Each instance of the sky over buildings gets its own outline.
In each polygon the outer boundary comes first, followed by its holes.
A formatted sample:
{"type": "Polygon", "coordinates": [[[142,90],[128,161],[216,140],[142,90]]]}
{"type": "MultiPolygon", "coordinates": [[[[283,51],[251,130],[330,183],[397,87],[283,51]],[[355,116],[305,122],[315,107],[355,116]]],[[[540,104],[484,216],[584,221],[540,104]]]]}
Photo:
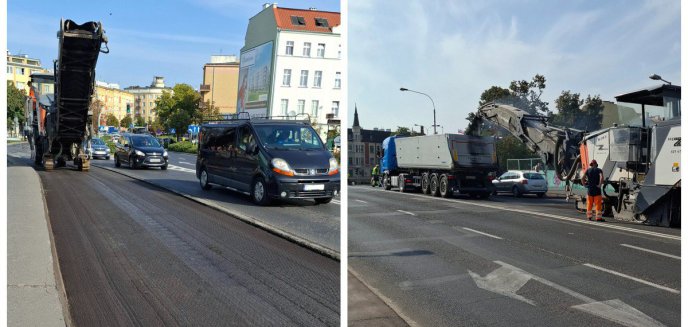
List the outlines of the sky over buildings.
{"type": "MultiPolygon", "coordinates": [[[[39,3],[27,1],[9,0],[7,4],[7,48],[13,54],[21,53],[41,60],[43,67],[52,68],[52,62],[57,56],[58,41],[56,37],[61,18],[70,19],[80,24],[89,21],[101,21],[109,41],[110,54],[100,54],[96,70],[97,80],[118,84],[122,87],[134,85],[146,86],[152,82],[154,76],[164,76],[166,85],[171,86],[178,83],[186,83],[198,89],[202,81],[202,66],[210,60],[210,56],[219,54],[239,56],[249,19],[262,10],[263,1],[225,0],[119,1],[110,0],[96,1],[43,1],[39,3]]],[[[277,3],[279,7],[306,9],[312,7],[327,11],[340,11],[339,1],[284,0],[277,3]]]]}
{"type": "Polygon", "coordinates": [[[353,122],[353,107],[356,103],[362,128],[378,127],[395,129],[399,126],[411,127],[415,124],[424,125],[428,131],[432,123],[432,105],[426,96],[399,91],[400,86],[426,93],[433,97],[437,110],[437,124],[444,126],[444,132],[454,132],[467,126],[466,115],[477,109],[481,93],[492,86],[507,87],[512,80],[529,80],[536,74],[545,75],[548,84],[542,97],[554,111],[554,100],[566,89],[583,96],[599,94],[605,100],[614,101],[614,95],[658,84],[647,76],[655,74],[680,85],[680,0],[612,0],[608,1],[578,0],[565,1],[429,0],[391,1],[349,1],[349,21],[349,122],[353,122]]]}

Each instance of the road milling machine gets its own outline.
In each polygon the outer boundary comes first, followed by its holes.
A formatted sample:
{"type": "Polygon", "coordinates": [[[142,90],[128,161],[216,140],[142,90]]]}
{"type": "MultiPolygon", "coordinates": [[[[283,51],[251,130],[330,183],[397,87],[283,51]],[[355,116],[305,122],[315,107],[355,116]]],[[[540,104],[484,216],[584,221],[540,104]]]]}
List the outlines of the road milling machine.
{"type": "Polygon", "coordinates": [[[61,20],[57,35],[59,42],[58,59],[54,61],[54,74],[36,73],[30,75],[30,91],[26,101],[26,130],[32,153],[32,158],[36,165],[43,165],[46,171],[56,167],[65,166],[67,161],[72,160],[79,170],[88,171],[89,161],[84,149],[84,143],[91,139],[92,132],[91,119],[93,114],[88,110],[94,92],[95,68],[99,53],[108,53],[107,40],[100,22],[88,22],[80,25],[71,20],[61,20]]]}
{"type": "Polygon", "coordinates": [[[581,177],[594,158],[604,173],[603,201],[604,215],[622,220],[641,222],[653,225],[680,227],[680,194],[681,190],[680,163],[681,142],[680,127],[680,86],[665,84],[616,96],[617,103],[607,113],[618,119],[611,127],[591,132],[553,126],[548,123],[547,117],[531,114],[510,105],[490,103],[479,108],[476,119],[490,122],[503,128],[519,139],[531,150],[539,154],[548,167],[554,167],[557,177],[566,184],[567,197],[575,200],[576,210],[585,210],[585,187],[571,187],[582,184],[581,177]]]}

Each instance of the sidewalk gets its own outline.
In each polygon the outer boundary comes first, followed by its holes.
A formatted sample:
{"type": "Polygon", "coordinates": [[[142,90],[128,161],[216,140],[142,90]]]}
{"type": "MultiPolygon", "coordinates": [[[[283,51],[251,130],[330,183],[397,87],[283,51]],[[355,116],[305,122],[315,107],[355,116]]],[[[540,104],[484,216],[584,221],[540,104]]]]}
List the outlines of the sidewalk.
{"type": "Polygon", "coordinates": [[[7,301],[7,326],[66,326],[65,318],[56,281],[56,277],[61,283],[61,277],[55,275],[56,263],[53,256],[51,235],[49,229],[42,188],[38,175],[33,168],[26,166],[13,166],[8,163],[7,176],[8,191],[7,196],[7,301]]]}

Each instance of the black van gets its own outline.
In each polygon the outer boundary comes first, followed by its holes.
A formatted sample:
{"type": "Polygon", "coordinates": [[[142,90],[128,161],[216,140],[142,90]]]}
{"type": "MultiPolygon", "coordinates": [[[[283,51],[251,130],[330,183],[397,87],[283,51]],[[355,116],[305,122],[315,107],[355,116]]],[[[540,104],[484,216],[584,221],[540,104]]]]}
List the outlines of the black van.
{"type": "Polygon", "coordinates": [[[329,203],[340,190],[340,177],[338,162],[326,148],[315,130],[305,121],[266,119],[254,119],[231,120],[202,124],[199,135],[199,150],[196,163],[196,174],[203,189],[210,189],[212,184],[217,184],[249,195],[254,202],[260,205],[266,205],[273,199],[314,199],[318,204],[329,203]]]}

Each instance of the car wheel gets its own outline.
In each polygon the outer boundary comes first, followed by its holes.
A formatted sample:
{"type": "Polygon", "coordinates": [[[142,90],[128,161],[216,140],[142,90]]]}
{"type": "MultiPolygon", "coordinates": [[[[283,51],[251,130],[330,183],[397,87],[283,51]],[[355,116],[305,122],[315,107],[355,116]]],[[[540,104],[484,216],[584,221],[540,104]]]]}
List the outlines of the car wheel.
{"type": "Polygon", "coordinates": [[[439,180],[437,176],[438,175],[433,174],[430,178],[430,195],[431,195],[436,197],[440,195],[439,188],[439,180]]]}
{"type": "Polygon", "coordinates": [[[130,169],[134,169],[138,168],[138,167],[135,160],[133,156],[130,156],[129,159],[129,167],[130,169]]]}
{"type": "Polygon", "coordinates": [[[269,204],[270,200],[267,193],[267,189],[264,178],[262,177],[255,178],[251,188],[251,198],[253,202],[259,205],[263,206],[269,204]]]}
{"type": "Polygon", "coordinates": [[[166,170],[168,168],[168,164],[164,164],[164,165],[160,167],[162,171],[163,170],[166,170]]]}
{"type": "Polygon", "coordinates": [[[444,198],[448,198],[452,196],[453,193],[449,186],[448,180],[447,176],[443,174],[440,178],[439,183],[439,192],[440,196],[444,198]]]}
{"type": "Polygon", "coordinates": [[[110,160],[110,156],[109,155],[105,157],[106,160],[110,160]]]}
{"type": "Polygon", "coordinates": [[[318,204],[326,204],[331,202],[332,200],[331,196],[330,198],[316,198],[314,199],[317,205],[318,204]]]}
{"type": "Polygon", "coordinates": [[[205,167],[204,166],[201,170],[199,179],[200,185],[203,190],[208,190],[212,188],[212,185],[207,181],[209,180],[207,171],[205,167]]]}
{"type": "Polygon", "coordinates": [[[115,167],[121,167],[121,163],[118,156],[116,154],[114,157],[115,165],[115,167]]]}
{"type": "Polygon", "coordinates": [[[512,193],[514,197],[521,197],[522,194],[519,188],[515,186],[514,186],[512,190],[512,193]]]}

